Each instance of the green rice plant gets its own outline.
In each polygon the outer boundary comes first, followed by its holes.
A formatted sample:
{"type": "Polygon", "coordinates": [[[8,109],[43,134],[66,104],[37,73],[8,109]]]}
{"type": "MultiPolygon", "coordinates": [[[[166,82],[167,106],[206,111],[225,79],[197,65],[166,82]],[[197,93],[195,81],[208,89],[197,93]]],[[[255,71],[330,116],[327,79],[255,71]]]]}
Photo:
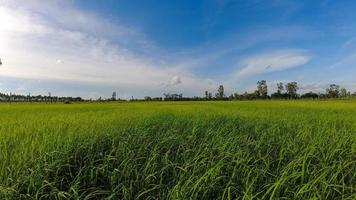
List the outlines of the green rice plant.
{"type": "Polygon", "coordinates": [[[349,100],[341,101],[257,101],[211,102],[92,103],[72,104],[0,104],[0,199],[356,199],[356,102],[349,100]]]}

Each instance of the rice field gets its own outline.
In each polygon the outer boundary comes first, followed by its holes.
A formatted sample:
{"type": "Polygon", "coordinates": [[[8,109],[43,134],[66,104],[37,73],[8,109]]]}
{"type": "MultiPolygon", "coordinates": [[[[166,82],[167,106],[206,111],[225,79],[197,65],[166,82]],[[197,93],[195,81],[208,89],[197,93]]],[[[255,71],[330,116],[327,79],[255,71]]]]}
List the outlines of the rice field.
{"type": "Polygon", "coordinates": [[[193,102],[90,103],[72,104],[0,104],[0,199],[356,199],[356,101],[349,100],[337,101],[264,101],[193,102]]]}

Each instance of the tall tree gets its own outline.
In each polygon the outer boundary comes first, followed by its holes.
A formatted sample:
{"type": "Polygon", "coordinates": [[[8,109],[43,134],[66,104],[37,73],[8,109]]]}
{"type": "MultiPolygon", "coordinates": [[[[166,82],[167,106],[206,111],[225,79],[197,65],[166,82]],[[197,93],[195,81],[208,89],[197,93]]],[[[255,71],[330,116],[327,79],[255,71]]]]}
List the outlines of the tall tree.
{"type": "Polygon", "coordinates": [[[267,98],[268,93],[268,89],[266,80],[261,80],[257,82],[257,96],[261,98],[267,98]]]}
{"type": "Polygon", "coordinates": [[[219,99],[223,99],[225,95],[224,92],[224,86],[222,85],[220,85],[218,89],[218,93],[216,94],[216,98],[219,99]]]}
{"type": "Polygon", "coordinates": [[[339,96],[340,90],[340,86],[335,84],[331,84],[329,87],[329,88],[326,89],[326,91],[329,97],[334,98],[340,97],[339,96]]]}
{"type": "Polygon", "coordinates": [[[339,96],[344,98],[345,97],[349,96],[350,91],[349,93],[345,88],[341,88],[340,91],[340,92],[339,96]]]}
{"type": "Polygon", "coordinates": [[[112,101],[116,101],[117,95],[118,94],[114,91],[112,94],[112,98],[111,99],[112,101]]]}
{"type": "Polygon", "coordinates": [[[297,98],[298,96],[297,91],[299,88],[297,82],[289,82],[291,83],[287,83],[287,85],[285,87],[287,94],[288,94],[289,98],[297,98]]]}
{"type": "Polygon", "coordinates": [[[212,93],[210,91],[208,94],[208,98],[210,101],[213,97],[212,93]]]}
{"type": "Polygon", "coordinates": [[[209,99],[209,92],[207,91],[205,91],[205,99],[209,99]]]}
{"type": "Polygon", "coordinates": [[[282,94],[282,93],[284,90],[284,86],[282,82],[278,82],[280,83],[277,83],[277,92],[278,94],[282,94]]]}

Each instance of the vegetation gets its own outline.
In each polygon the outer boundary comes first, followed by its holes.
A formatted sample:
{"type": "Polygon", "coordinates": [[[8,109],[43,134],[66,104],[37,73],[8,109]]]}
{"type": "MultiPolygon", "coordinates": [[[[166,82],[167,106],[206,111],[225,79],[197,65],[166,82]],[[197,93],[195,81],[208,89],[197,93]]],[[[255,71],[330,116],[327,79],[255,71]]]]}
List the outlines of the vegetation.
{"type": "Polygon", "coordinates": [[[240,101],[120,103],[42,104],[0,104],[0,199],[203,199],[356,199],[356,104],[353,100],[333,101],[307,101],[240,101]]]}
{"type": "MultiPolygon", "coordinates": [[[[235,93],[228,96],[225,93],[224,86],[220,84],[214,98],[211,92],[205,90],[204,97],[195,96],[193,97],[184,97],[182,93],[178,94],[174,93],[164,93],[162,97],[154,97],[146,96],[142,99],[135,99],[133,96],[129,101],[200,101],[223,100],[244,100],[267,99],[324,99],[347,98],[356,97],[356,92],[353,94],[345,89],[336,84],[332,84],[326,89],[326,93],[315,93],[311,91],[300,95],[298,92],[299,87],[297,82],[290,82],[285,85],[281,82],[277,84],[277,91],[268,96],[268,88],[266,80],[261,80],[257,82],[257,87],[255,91],[251,93],[246,92],[242,94],[235,93]]],[[[96,101],[101,102],[124,101],[128,101],[119,98],[117,98],[117,93],[113,92],[110,98],[103,99],[101,96],[97,100],[87,99],[83,99],[80,97],[65,97],[51,96],[51,94],[42,96],[43,95],[31,96],[30,94],[26,96],[9,93],[11,94],[0,93],[0,102],[47,102],[53,103],[62,102],[66,103],[71,102],[94,102],[96,101]]]]}
{"type": "Polygon", "coordinates": [[[290,82],[285,85],[281,82],[276,84],[276,92],[272,93],[268,96],[268,88],[266,80],[259,80],[257,84],[256,90],[251,93],[245,92],[241,94],[235,93],[228,96],[225,93],[224,86],[220,85],[217,90],[214,98],[211,92],[205,90],[204,97],[184,97],[183,94],[167,94],[165,93],[163,98],[159,97],[155,97],[153,98],[149,97],[145,97],[143,100],[135,99],[135,101],[193,101],[200,101],[223,100],[245,100],[268,99],[325,99],[348,98],[352,98],[356,97],[356,92],[352,94],[344,88],[342,88],[338,85],[332,83],[327,89],[326,87],[325,93],[315,93],[311,91],[303,94],[298,94],[299,87],[297,82],[290,82]]]}
{"type": "Polygon", "coordinates": [[[78,102],[82,101],[84,100],[80,97],[65,97],[51,96],[50,92],[48,95],[35,95],[37,96],[31,95],[22,95],[10,93],[11,94],[0,93],[0,101],[3,102],[50,102],[54,103],[59,102],[66,102],[68,101],[73,102],[71,101],[78,102]]]}

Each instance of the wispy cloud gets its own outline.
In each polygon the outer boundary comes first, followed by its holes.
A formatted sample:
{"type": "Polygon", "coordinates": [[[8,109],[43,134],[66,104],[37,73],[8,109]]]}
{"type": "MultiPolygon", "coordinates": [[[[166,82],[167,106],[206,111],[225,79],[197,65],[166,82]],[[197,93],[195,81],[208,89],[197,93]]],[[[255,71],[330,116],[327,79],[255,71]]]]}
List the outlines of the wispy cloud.
{"type": "Polygon", "coordinates": [[[171,84],[174,85],[181,84],[182,82],[180,77],[178,76],[174,76],[171,80],[171,84]]]}
{"type": "Polygon", "coordinates": [[[341,48],[344,49],[349,47],[355,43],[356,41],[356,37],[353,37],[351,38],[342,44],[341,48]]]}
{"type": "Polygon", "coordinates": [[[163,90],[162,83],[171,83],[182,90],[187,88],[188,92],[203,90],[210,85],[207,80],[197,78],[188,70],[180,68],[181,63],[162,63],[138,53],[130,47],[140,45],[139,49],[152,48],[153,42],[149,41],[143,34],[130,27],[126,27],[111,23],[92,14],[76,9],[71,3],[59,1],[47,2],[30,1],[22,5],[10,2],[0,5],[0,40],[1,44],[0,51],[4,64],[0,72],[1,76],[35,79],[44,79],[75,82],[76,81],[93,84],[100,84],[121,87],[137,88],[141,90],[153,90],[160,94],[163,90]],[[115,43],[111,40],[115,36],[115,43]]]}
{"type": "Polygon", "coordinates": [[[330,85],[326,83],[307,83],[305,84],[304,84],[300,86],[299,87],[302,93],[304,92],[308,92],[312,91],[317,92],[325,92],[326,88],[330,85]]]}
{"type": "Polygon", "coordinates": [[[354,54],[353,54],[346,56],[342,58],[338,61],[330,66],[329,69],[331,69],[343,67],[347,67],[356,65],[356,53],[354,54]]]}
{"type": "Polygon", "coordinates": [[[240,67],[234,75],[238,78],[245,78],[253,75],[278,71],[284,70],[300,66],[309,62],[310,58],[304,51],[298,50],[280,50],[272,52],[266,53],[251,56],[245,59],[238,64],[238,67],[240,67]]]}
{"type": "MultiPolygon", "coordinates": [[[[115,23],[95,14],[76,7],[73,1],[65,1],[57,0],[49,1],[31,0],[27,1],[5,0],[0,0],[0,55],[4,65],[0,69],[0,76],[36,80],[48,80],[68,84],[75,84],[101,86],[111,88],[126,88],[125,95],[131,97],[130,91],[145,92],[149,95],[158,95],[164,92],[182,92],[186,95],[195,95],[200,94],[205,90],[215,90],[219,84],[224,84],[228,88],[235,91],[236,86],[243,87],[237,81],[246,79],[245,85],[253,81],[254,76],[286,70],[308,64],[311,58],[309,51],[293,49],[295,45],[310,50],[307,45],[295,44],[300,40],[314,38],[319,34],[317,30],[295,24],[284,26],[263,25],[259,23],[248,26],[241,30],[228,32],[221,37],[213,37],[200,44],[196,44],[188,48],[176,49],[163,49],[148,37],[138,27],[126,26],[115,21],[115,23]]],[[[353,62],[355,58],[351,57],[347,60],[339,62],[337,66],[353,62]]],[[[353,46],[354,38],[344,44],[344,48],[353,46]]],[[[285,1],[273,1],[279,5],[285,1]]],[[[276,77],[288,79],[292,77],[276,77]]]]}

